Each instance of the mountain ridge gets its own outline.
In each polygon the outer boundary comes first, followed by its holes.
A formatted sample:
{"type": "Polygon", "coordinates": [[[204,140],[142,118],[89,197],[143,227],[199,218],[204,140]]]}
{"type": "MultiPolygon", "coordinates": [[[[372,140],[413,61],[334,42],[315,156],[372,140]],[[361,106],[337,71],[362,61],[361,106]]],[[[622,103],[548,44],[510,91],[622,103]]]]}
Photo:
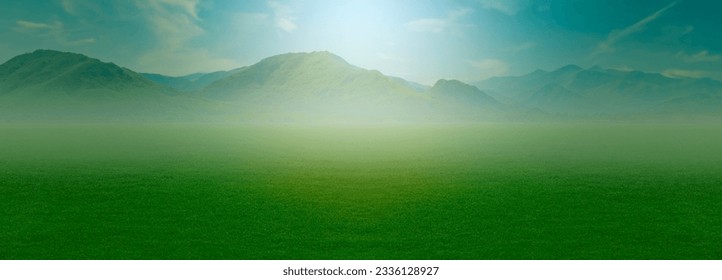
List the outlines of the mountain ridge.
{"type": "MultiPolygon", "coordinates": [[[[596,66],[585,69],[575,65],[568,65],[552,71],[538,70],[522,76],[504,77],[495,77],[476,83],[478,87],[490,93],[494,97],[507,103],[528,108],[538,108],[552,114],[568,114],[573,112],[582,115],[602,115],[649,114],[660,113],[658,108],[665,107],[667,112],[674,112],[674,100],[681,99],[698,100],[699,106],[709,108],[709,106],[703,106],[701,99],[688,99],[689,96],[702,94],[715,101],[717,96],[722,96],[722,82],[711,79],[677,78],[670,78],[657,73],[650,73],[639,71],[625,71],[603,68],[596,66]]],[[[705,110],[704,113],[719,113],[722,108],[712,110],[705,110]]]]}
{"type": "Polygon", "coordinates": [[[148,87],[156,87],[155,83],[128,69],[80,54],[47,50],[36,50],[36,51],[17,56],[0,65],[0,79],[3,92],[9,92],[29,86],[35,89],[69,92],[84,89],[116,89],[121,90],[148,87]]]}
{"type": "Polygon", "coordinates": [[[655,73],[567,65],[551,71],[537,70],[526,75],[511,77],[495,77],[472,85],[451,79],[441,79],[430,87],[353,65],[331,52],[289,53],[267,57],[252,65],[231,70],[172,77],[149,73],[137,73],[129,69],[80,54],[47,50],[35,50],[15,57],[0,65],[0,117],[12,112],[22,115],[40,114],[44,116],[82,113],[86,115],[103,114],[120,118],[129,116],[168,115],[192,118],[202,116],[228,120],[265,120],[269,121],[310,120],[399,120],[436,121],[521,119],[551,116],[583,117],[590,116],[610,117],[682,113],[722,115],[722,82],[713,79],[671,78],[655,73]]]}
{"type": "Polygon", "coordinates": [[[36,51],[19,55],[0,65],[0,117],[6,119],[51,119],[55,120],[66,119],[127,119],[150,118],[162,119],[175,118],[180,114],[191,114],[195,107],[203,107],[202,102],[195,102],[176,91],[158,84],[129,69],[80,54],[47,50],[36,51]]]}

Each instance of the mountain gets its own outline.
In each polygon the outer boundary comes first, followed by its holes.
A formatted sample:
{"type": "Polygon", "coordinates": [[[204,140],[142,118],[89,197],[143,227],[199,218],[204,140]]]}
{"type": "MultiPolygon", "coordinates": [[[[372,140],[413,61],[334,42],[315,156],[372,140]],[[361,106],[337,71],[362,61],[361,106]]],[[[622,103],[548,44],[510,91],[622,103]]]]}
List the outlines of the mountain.
{"type": "Polygon", "coordinates": [[[300,99],[312,96],[335,99],[340,97],[345,98],[363,97],[365,100],[368,94],[381,95],[395,93],[415,95],[416,91],[395,79],[385,76],[378,71],[359,68],[351,65],[341,58],[329,52],[313,52],[311,53],[294,53],[279,55],[267,58],[232,75],[211,84],[204,91],[206,96],[217,99],[232,100],[264,95],[268,98],[281,96],[285,98],[300,99]]]}
{"type": "Polygon", "coordinates": [[[475,87],[456,81],[441,80],[431,88],[396,77],[387,76],[378,71],[359,68],[329,52],[291,53],[270,57],[250,66],[228,71],[173,77],[147,73],[140,74],[128,69],[79,54],[45,50],[39,50],[31,53],[20,55],[0,65],[0,119],[91,119],[96,120],[119,119],[139,119],[265,121],[277,122],[300,121],[324,122],[351,121],[442,121],[467,120],[492,116],[501,112],[501,104],[475,87]]]}
{"type": "Polygon", "coordinates": [[[436,99],[447,102],[460,104],[477,107],[493,107],[498,108],[503,105],[492,97],[478,89],[477,87],[463,83],[457,80],[449,80],[441,79],[429,90],[429,94],[436,99]]]}
{"type": "Polygon", "coordinates": [[[210,73],[199,73],[176,77],[161,75],[162,74],[144,73],[139,73],[143,76],[159,84],[184,92],[195,92],[204,88],[214,82],[227,77],[243,69],[243,67],[228,71],[218,71],[210,73]]]}
{"type": "Polygon", "coordinates": [[[528,107],[540,109],[547,112],[551,112],[563,114],[584,115],[593,112],[597,112],[600,108],[595,104],[591,102],[579,94],[559,84],[554,83],[543,86],[534,92],[524,103],[528,107]]]}
{"type": "Polygon", "coordinates": [[[430,89],[430,87],[422,84],[411,81],[409,81],[399,77],[389,76],[391,79],[397,82],[405,85],[413,89],[418,92],[424,92],[430,89]]]}
{"type": "Polygon", "coordinates": [[[160,85],[128,69],[79,54],[45,50],[38,50],[31,53],[20,55],[0,65],[0,115],[5,118],[24,119],[43,119],[86,118],[97,119],[132,118],[155,116],[163,118],[185,113],[176,109],[190,106],[190,100],[171,89],[160,85]]]}
{"type": "Polygon", "coordinates": [[[445,116],[455,116],[454,119],[467,120],[488,120],[492,119],[496,120],[505,119],[509,117],[522,117],[519,113],[506,106],[476,87],[457,80],[451,80],[441,79],[436,82],[426,93],[438,104],[434,108],[438,108],[440,112],[444,112],[445,116]]]}
{"type": "Polygon", "coordinates": [[[364,69],[351,65],[340,57],[328,52],[313,52],[309,53],[293,53],[274,56],[262,60],[210,85],[201,91],[200,96],[228,103],[237,109],[240,114],[250,114],[250,118],[273,119],[308,119],[377,121],[381,120],[408,121],[450,121],[497,117],[503,109],[501,104],[488,95],[471,86],[458,81],[440,80],[431,88],[396,77],[387,76],[378,71],[364,69]]]}
{"type": "Polygon", "coordinates": [[[385,76],[380,71],[363,69],[352,65],[341,58],[329,52],[314,52],[310,53],[291,53],[270,57],[211,84],[200,92],[200,96],[233,104],[240,114],[252,114],[255,118],[274,119],[379,120],[404,120],[430,118],[440,112],[432,112],[434,100],[427,94],[402,79],[385,76]]]}
{"type": "Polygon", "coordinates": [[[37,50],[37,51],[15,57],[0,66],[0,93],[7,94],[15,92],[34,91],[45,91],[69,93],[75,93],[79,91],[94,90],[121,91],[126,90],[151,89],[162,90],[156,84],[134,72],[111,63],[107,63],[79,54],[61,52],[49,50],[37,50]]]}
{"type": "Polygon", "coordinates": [[[151,74],[140,74],[128,69],[79,54],[45,50],[20,55],[0,65],[0,119],[49,120],[78,119],[89,120],[215,120],[277,122],[306,122],[387,121],[440,122],[572,118],[613,118],[675,116],[722,116],[722,82],[709,79],[671,78],[659,74],[605,69],[600,67],[584,68],[570,65],[551,71],[538,70],[524,76],[491,78],[474,86],[455,80],[440,80],[430,87],[351,65],[340,57],[328,52],[292,53],[269,57],[249,66],[229,71],[173,77],[151,74]]]}
{"type": "Polygon", "coordinates": [[[475,84],[494,97],[507,103],[530,108],[537,108],[552,114],[577,115],[615,116],[640,114],[681,113],[695,112],[695,106],[702,110],[695,113],[721,113],[722,108],[706,105],[707,100],[715,102],[722,96],[722,82],[709,79],[677,78],[666,77],[660,74],[606,69],[597,66],[585,69],[572,64],[550,72],[539,70],[520,77],[502,77],[492,78],[475,84]]]}

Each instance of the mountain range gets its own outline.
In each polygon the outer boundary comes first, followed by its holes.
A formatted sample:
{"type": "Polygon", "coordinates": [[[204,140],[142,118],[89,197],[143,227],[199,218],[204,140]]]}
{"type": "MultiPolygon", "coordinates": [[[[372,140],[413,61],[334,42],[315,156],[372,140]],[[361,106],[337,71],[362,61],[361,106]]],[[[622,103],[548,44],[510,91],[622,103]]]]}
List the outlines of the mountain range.
{"type": "Polygon", "coordinates": [[[497,77],[476,83],[478,87],[483,89],[495,98],[511,105],[527,108],[535,108],[551,114],[578,116],[617,116],[695,114],[699,115],[718,114],[722,112],[722,82],[705,78],[670,78],[660,74],[606,69],[597,66],[585,69],[575,65],[569,65],[550,72],[539,70],[520,77],[497,77]]]}
{"type": "Polygon", "coordinates": [[[722,82],[709,79],[673,78],[651,73],[613,70],[594,67],[587,69],[571,65],[550,72],[541,70],[519,77],[496,77],[471,85],[455,80],[440,80],[430,87],[351,65],[340,57],[328,52],[294,53],[272,56],[252,65],[232,70],[173,77],[150,73],[141,73],[79,54],[45,50],[38,50],[11,59],[0,66],[0,120],[88,119],[93,120],[217,120],[287,122],[300,121],[466,121],[515,120],[547,118],[571,118],[676,115],[719,115],[722,111],[722,82]]]}

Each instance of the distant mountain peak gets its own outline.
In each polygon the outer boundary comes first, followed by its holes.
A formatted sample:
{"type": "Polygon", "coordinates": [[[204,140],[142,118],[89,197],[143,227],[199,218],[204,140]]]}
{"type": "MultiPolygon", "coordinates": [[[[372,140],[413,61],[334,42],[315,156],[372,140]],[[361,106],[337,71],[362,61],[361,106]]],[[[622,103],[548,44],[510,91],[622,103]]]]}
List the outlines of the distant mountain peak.
{"type": "Polygon", "coordinates": [[[468,87],[466,88],[473,87],[473,86],[467,84],[455,79],[440,79],[435,83],[433,87],[468,87]]]}
{"type": "Polygon", "coordinates": [[[446,80],[448,79],[440,79],[433,85],[431,89],[430,89],[432,93],[447,92],[458,92],[465,93],[469,94],[469,93],[473,94],[477,93],[484,94],[478,88],[472,85],[467,84],[458,80],[452,79],[446,80]]]}
{"type": "Polygon", "coordinates": [[[5,64],[10,65],[16,65],[25,64],[32,61],[50,61],[54,63],[61,62],[70,63],[74,63],[82,61],[88,61],[92,60],[100,62],[96,59],[93,59],[81,54],[68,52],[63,52],[54,50],[44,49],[39,49],[30,53],[26,53],[15,57],[6,62],[5,64]]]}
{"type": "Polygon", "coordinates": [[[282,54],[269,57],[262,60],[257,64],[282,63],[298,63],[302,62],[321,63],[326,66],[335,64],[341,66],[349,66],[349,63],[339,56],[330,52],[326,51],[316,51],[312,52],[299,52],[282,54]]]}
{"type": "Polygon", "coordinates": [[[37,55],[71,55],[73,56],[88,57],[82,54],[69,52],[67,52],[49,49],[38,49],[28,54],[37,55]]]}

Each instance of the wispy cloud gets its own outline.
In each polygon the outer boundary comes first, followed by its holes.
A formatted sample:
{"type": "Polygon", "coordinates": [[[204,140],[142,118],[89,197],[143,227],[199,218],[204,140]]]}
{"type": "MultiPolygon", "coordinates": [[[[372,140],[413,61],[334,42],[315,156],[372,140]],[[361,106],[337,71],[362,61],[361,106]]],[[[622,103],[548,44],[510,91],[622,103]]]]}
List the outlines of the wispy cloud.
{"type": "Polygon", "coordinates": [[[289,5],[281,3],[277,1],[269,0],[267,3],[269,7],[273,10],[274,19],[276,27],[280,29],[285,32],[290,33],[298,29],[298,25],[296,23],[296,17],[293,15],[295,14],[293,10],[289,5]]]}
{"type": "MultiPolygon", "coordinates": [[[[98,16],[102,15],[104,16],[108,16],[106,13],[107,11],[103,9],[103,3],[111,1],[104,1],[82,0],[55,0],[60,2],[59,4],[63,11],[69,15],[86,17],[90,15],[98,16]]],[[[119,3],[132,3],[132,1],[126,0],[119,3]]]]}
{"type": "Polygon", "coordinates": [[[515,15],[530,4],[530,0],[478,0],[482,7],[485,9],[495,10],[511,16],[515,15]]]}
{"type": "Polygon", "coordinates": [[[46,23],[42,23],[32,22],[23,20],[19,20],[15,22],[17,27],[16,29],[31,30],[44,30],[55,29],[62,26],[62,25],[58,26],[57,24],[55,25],[51,25],[46,23]]]}
{"type": "Polygon", "coordinates": [[[198,71],[211,71],[231,68],[237,65],[233,61],[218,57],[209,50],[191,46],[190,41],[207,34],[200,24],[202,20],[199,16],[199,0],[137,0],[133,2],[144,20],[157,39],[156,45],[138,58],[138,64],[143,71],[150,71],[173,75],[187,74],[198,71]]]}
{"type": "Polygon", "coordinates": [[[76,9],[76,1],[72,0],[60,0],[60,3],[64,11],[69,14],[74,14],[76,9]]]}
{"type": "Polygon", "coordinates": [[[169,47],[175,47],[183,44],[189,39],[202,34],[204,31],[197,23],[199,19],[196,8],[199,0],[136,0],[135,4],[143,15],[146,21],[150,24],[149,26],[159,39],[169,47]]]}
{"type": "Polygon", "coordinates": [[[663,71],[662,74],[667,77],[674,78],[700,78],[704,77],[708,75],[708,73],[704,71],[695,70],[677,69],[670,69],[663,71]]]}
{"type": "MultiPolygon", "coordinates": [[[[191,16],[193,18],[198,19],[198,12],[197,8],[200,0],[156,0],[156,1],[175,8],[180,10],[187,15],[191,16]]],[[[154,2],[153,0],[149,2],[154,2]]]]}
{"type": "Polygon", "coordinates": [[[95,43],[95,38],[71,39],[71,35],[65,28],[63,22],[55,20],[49,23],[39,22],[35,22],[24,20],[17,20],[15,26],[11,29],[17,32],[19,32],[39,35],[40,36],[46,36],[54,39],[59,44],[67,46],[89,44],[95,43]]]}
{"type": "Polygon", "coordinates": [[[441,33],[446,31],[451,27],[459,25],[458,21],[463,17],[473,12],[473,10],[468,8],[461,8],[449,12],[446,17],[442,18],[423,18],[411,21],[405,24],[409,29],[416,32],[441,33]]]}
{"type": "Polygon", "coordinates": [[[612,52],[614,49],[614,45],[621,40],[641,31],[645,30],[647,25],[657,19],[670,9],[675,6],[678,2],[673,2],[668,5],[648,16],[639,21],[632,25],[620,30],[614,30],[608,35],[607,39],[599,44],[596,49],[592,55],[593,57],[603,53],[612,52]]]}
{"type": "Polygon", "coordinates": [[[714,62],[722,60],[722,55],[716,54],[711,54],[708,50],[704,50],[693,54],[688,54],[681,51],[677,53],[677,57],[681,58],[684,62],[688,63],[709,62],[714,62]]]}

